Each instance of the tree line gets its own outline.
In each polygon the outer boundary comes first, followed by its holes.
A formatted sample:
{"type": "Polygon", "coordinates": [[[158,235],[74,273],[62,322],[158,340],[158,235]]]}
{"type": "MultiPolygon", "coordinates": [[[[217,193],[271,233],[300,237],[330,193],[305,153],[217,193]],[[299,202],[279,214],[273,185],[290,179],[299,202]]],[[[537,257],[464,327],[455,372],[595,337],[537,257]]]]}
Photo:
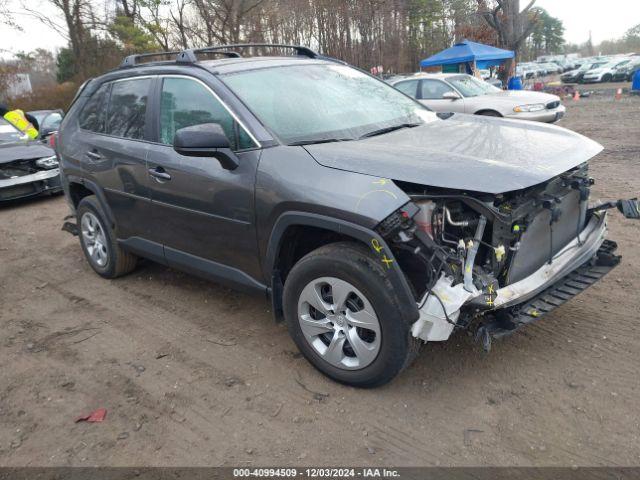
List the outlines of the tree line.
{"type": "Polygon", "coordinates": [[[83,79],[117,65],[126,54],[154,51],[167,51],[211,45],[254,42],[302,44],[366,69],[380,65],[388,72],[412,72],[418,69],[419,61],[465,38],[503,47],[522,51],[524,55],[556,52],[562,49],[562,23],[534,5],[534,0],[521,11],[518,0],[43,0],[57,11],[62,22],[53,19],[34,8],[25,6],[27,12],[61,33],[68,41],[68,46],[58,54],[58,80],[83,79]]]}
{"type": "MultiPolygon", "coordinates": [[[[204,46],[247,42],[298,44],[307,46],[365,69],[381,65],[386,73],[405,73],[417,71],[421,60],[465,38],[517,51],[521,61],[538,55],[563,52],[564,43],[562,22],[535,5],[535,0],[521,6],[520,0],[40,0],[40,4],[48,4],[48,10],[23,0],[23,14],[29,14],[67,39],[67,46],[58,52],[55,58],[55,75],[58,83],[72,82],[76,84],[117,66],[125,55],[158,51],[172,51],[204,46]],[[52,8],[58,15],[49,15],[52,8]]],[[[15,59],[14,66],[23,71],[50,59],[42,52],[32,52],[15,59]]],[[[7,9],[7,0],[0,0],[1,20],[7,28],[20,28],[7,9]]]]}

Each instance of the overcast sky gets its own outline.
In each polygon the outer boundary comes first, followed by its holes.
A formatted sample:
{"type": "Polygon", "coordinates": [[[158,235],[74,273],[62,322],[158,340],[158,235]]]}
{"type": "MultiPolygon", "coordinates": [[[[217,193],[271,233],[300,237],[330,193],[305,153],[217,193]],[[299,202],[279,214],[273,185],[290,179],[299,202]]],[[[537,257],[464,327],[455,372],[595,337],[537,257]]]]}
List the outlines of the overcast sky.
{"type": "MultiPolygon", "coordinates": [[[[537,0],[537,5],[544,8],[553,16],[560,18],[564,23],[566,30],[565,39],[572,43],[583,43],[588,39],[589,31],[592,31],[594,44],[607,39],[614,39],[623,35],[625,31],[640,22],[640,0],[608,0],[604,2],[600,0],[537,0]]],[[[40,47],[50,49],[55,49],[65,45],[67,40],[50,28],[43,25],[37,20],[20,13],[22,2],[26,2],[32,9],[40,6],[40,11],[51,18],[55,18],[58,13],[44,0],[9,0],[9,8],[17,13],[14,18],[23,28],[25,32],[17,32],[3,25],[0,26],[0,55],[7,56],[9,52],[27,51],[40,47]]]]}

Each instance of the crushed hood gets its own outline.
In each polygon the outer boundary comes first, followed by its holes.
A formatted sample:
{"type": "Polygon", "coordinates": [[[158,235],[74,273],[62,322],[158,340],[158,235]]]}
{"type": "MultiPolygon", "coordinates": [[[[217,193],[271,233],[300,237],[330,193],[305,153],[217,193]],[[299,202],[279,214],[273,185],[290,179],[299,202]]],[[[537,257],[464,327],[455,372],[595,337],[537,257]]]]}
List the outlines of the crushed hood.
{"type": "Polygon", "coordinates": [[[10,162],[17,160],[24,160],[40,158],[50,156],[55,154],[54,150],[50,147],[38,141],[20,141],[22,142],[8,143],[0,143],[0,164],[10,162]]]}
{"type": "Polygon", "coordinates": [[[427,124],[357,141],[349,141],[304,146],[308,152],[323,166],[428,186],[457,189],[497,194],[526,188],[546,181],[590,159],[602,150],[601,145],[579,134],[556,126],[525,121],[457,114],[446,120],[438,120],[427,124]]]}

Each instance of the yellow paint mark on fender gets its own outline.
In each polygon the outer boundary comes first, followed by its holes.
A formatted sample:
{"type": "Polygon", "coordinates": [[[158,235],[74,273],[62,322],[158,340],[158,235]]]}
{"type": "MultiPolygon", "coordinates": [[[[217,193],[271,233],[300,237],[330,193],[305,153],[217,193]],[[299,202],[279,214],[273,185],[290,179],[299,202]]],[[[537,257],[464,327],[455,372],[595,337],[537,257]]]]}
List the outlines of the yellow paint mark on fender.
{"type": "Polygon", "coordinates": [[[374,250],[378,253],[380,253],[383,249],[384,247],[380,245],[380,242],[376,239],[375,238],[371,240],[371,243],[374,250]]]}
{"type": "Polygon", "coordinates": [[[390,196],[391,197],[396,200],[399,198],[392,192],[388,190],[381,189],[379,190],[373,190],[366,193],[361,196],[358,200],[355,208],[356,212],[359,212],[360,206],[360,205],[366,197],[372,194],[377,193],[383,193],[390,196]]]}
{"type": "Polygon", "coordinates": [[[372,182],[373,184],[380,185],[382,186],[387,184],[390,181],[386,179],[380,179],[372,182]]]}
{"type": "Polygon", "coordinates": [[[393,263],[393,260],[388,258],[385,253],[384,255],[383,253],[382,261],[389,270],[391,267],[391,263],[393,263]]]}

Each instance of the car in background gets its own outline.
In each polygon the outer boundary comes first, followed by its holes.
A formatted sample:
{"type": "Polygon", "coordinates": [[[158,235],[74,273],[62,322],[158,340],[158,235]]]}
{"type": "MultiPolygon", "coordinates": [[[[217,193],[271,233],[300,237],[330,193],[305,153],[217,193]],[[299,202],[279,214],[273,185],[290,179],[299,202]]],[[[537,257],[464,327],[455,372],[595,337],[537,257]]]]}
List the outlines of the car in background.
{"type": "Polygon", "coordinates": [[[54,193],[62,191],[57,158],[53,149],[39,141],[30,139],[11,124],[0,117],[0,203],[7,201],[40,195],[47,192],[54,193]]]}
{"type": "Polygon", "coordinates": [[[631,59],[617,59],[606,64],[585,72],[582,79],[582,83],[594,83],[609,82],[613,80],[614,74],[616,68],[625,66],[631,62],[631,59]]]}
{"type": "Polygon", "coordinates": [[[623,65],[615,68],[613,74],[613,81],[631,81],[634,75],[640,68],[640,57],[631,57],[630,62],[623,65]]]}
{"type": "Polygon", "coordinates": [[[504,91],[474,77],[464,74],[421,74],[413,77],[395,82],[393,86],[433,110],[440,113],[454,112],[552,123],[563,117],[566,109],[561,103],[560,98],[554,95],[524,90],[512,90],[504,91]]]}
{"type": "Polygon", "coordinates": [[[518,76],[524,79],[532,79],[536,77],[536,70],[533,69],[530,65],[524,64],[520,64],[516,66],[516,76],[518,76]]]}
{"type": "Polygon", "coordinates": [[[597,61],[593,62],[586,62],[581,65],[578,69],[572,70],[568,72],[561,75],[560,78],[562,83],[581,83],[585,73],[591,70],[598,68],[602,66],[607,65],[608,61],[597,61]]]}
{"type": "Polygon", "coordinates": [[[558,64],[551,62],[545,62],[539,64],[541,68],[545,70],[547,76],[548,75],[562,73],[563,69],[558,64]]]}
{"type": "Polygon", "coordinates": [[[64,117],[64,112],[60,109],[53,110],[38,110],[26,112],[33,116],[37,121],[39,125],[39,137],[44,140],[48,138],[51,135],[57,132],[64,117]]]}

